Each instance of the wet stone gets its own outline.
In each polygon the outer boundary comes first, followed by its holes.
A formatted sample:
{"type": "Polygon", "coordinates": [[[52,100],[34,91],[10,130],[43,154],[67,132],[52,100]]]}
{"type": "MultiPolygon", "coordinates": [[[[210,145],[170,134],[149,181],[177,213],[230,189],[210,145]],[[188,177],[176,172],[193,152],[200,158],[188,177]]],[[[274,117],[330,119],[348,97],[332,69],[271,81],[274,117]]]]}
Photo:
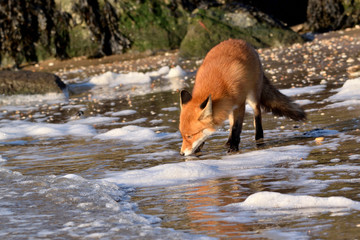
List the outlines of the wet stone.
{"type": "Polygon", "coordinates": [[[57,75],[50,73],[42,72],[20,71],[0,71],[0,94],[10,95],[17,94],[42,94],[55,92],[56,93],[62,93],[65,88],[66,90],[66,85],[57,75]]]}

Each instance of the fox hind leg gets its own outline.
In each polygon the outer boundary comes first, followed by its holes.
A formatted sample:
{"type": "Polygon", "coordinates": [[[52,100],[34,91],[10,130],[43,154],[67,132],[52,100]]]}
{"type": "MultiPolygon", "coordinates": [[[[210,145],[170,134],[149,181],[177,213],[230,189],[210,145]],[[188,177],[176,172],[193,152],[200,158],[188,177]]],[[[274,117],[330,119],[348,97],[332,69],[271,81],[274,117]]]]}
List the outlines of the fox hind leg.
{"type": "Polygon", "coordinates": [[[255,135],[255,139],[257,143],[258,146],[261,146],[263,143],[263,138],[264,138],[262,125],[261,108],[259,103],[255,104],[250,104],[253,109],[254,113],[254,119],[255,135]]]}
{"type": "Polygon", "coordinates": [[[239,150],[240,137],[241,131],[242,133],[242,128],[245,112],[245,103],[233,110],[229,117],[230,123],[230,132],[228,140],[226,144],[229,148],[228,147],[228,152],[234,152],[239,150]]]}

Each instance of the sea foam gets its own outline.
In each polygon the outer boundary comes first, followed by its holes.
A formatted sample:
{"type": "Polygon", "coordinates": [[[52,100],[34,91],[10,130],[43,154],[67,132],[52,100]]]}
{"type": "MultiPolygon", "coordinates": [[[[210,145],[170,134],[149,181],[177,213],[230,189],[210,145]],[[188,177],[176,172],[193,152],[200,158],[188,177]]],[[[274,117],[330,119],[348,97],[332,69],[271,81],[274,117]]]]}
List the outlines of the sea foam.
{"type": "Polygon", "coordinates": [[[246,209],[291,209],[314,208],[342,208],[349,209],[360,210],[360,202],[354,201],[350,199],[343,197],[319,197],[304,195],[295,195],[283,194],[275,192],[269,192],[265,191],[261,192],[255,193],[246,198],[245,202],[238,203],[234,203],[227,206],[230,207],[234,207],[246,209]]]}

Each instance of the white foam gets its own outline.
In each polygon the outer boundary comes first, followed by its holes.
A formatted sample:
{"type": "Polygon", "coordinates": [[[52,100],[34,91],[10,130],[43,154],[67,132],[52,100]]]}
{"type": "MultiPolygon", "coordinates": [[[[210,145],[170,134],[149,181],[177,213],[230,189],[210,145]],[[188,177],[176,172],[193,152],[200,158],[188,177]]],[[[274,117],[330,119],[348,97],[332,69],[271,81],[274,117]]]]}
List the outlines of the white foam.
{"type": "Polygon", "coordinates": [[[101,134],[98,134],[98,135],[94,137],[101,140],[108,140],[115,139],[123,141],[139,142],[143,142],[152,141],[156,139],[156,133],[150,129],[133,125],[130,125],[120,128],[113,129],[101,134]]]}
{"type": "Polygon", "coordinates": [[[186,72],[179,66],[169,69],[169,67],[165,66],[156,71],[153,71],[144,73],[140,72],[118,73],[111,72],[109,71],[103,74],[95,76],[90,79],[89,83],[96,85],[107,85],[113,87],[120,85],[139,84],[146,84],[151,82],[152,78],[163,76],[166,78],[183,77],[186,75],[186,72]]]}
{"type": "Polygon", "coordinates": [[[167,108],[163,108],[160,110],[165,111],[177,111],[180,109],[177,107],[165,107],[167,108]]]}
{"type": "MultiPolygon", "coordinates": [[[[333,101],[350,100],[360,100],[360,90],[359,92],[360,86],[360,78],[356,78],[356,79],[347,80],[340,89],[336,90],[339,92],[334,95],[328,98],[329,101],[333,101]]],[[[359,101],[355,101],[358,103],[360,103],[359,101]]]]}
{"type": "Polygon", "coordinates": [[[0,125],[0,140],[5,140],[17,138],[30,137],[57,137],[69,135],[76,136],[80,136],[82,137],[95,135],[96,131],[93,127],[87,125],[77,124],[59,124],[41,123],[37,123],[22,121],[14,121],[6,123],[0,125]]]}
{"type": "Polygon", "coordinates": [[[86,105],[82,104],[76,104],[74,105],[67,105],[60,107],[63,109],[86,109],[86,105]]]}
{"type": "Polygon", "coordinates": [[[134,110],[130,110],[130,109],[128,110],[124,110],[116,112],[111,113],[112,116],[117,116],[115,117],[122,116],[126,116],[134,114],[138,111],[134,110]]]}
{"type": "Polygon", "coordinates": [[[177,151],[171,150],[166,150],[162,152],[157,152],[141,154],[134,154],[128,155],[126,160],[124,161],[141,161],[145,160],[149,161],[149,160],[153,161],[156,160],[160,160],[164,158],[168,158],[170,156],[177,156],[179,153],[177,151]]]}
{"type": "Polygon", "coordinates": [[[283,194],[275,192],[265,192],[261,192],[255,193],[247,197],[244,202],[238,203],[229,204],[228,207],[233,207],[245,209],[293,209],[316,208],[320,208],[324,209],[333,208],[340,208],[360,210],[360,202],[354,201],[350,199],[343,197],[317,197],[305,195],[295,195],[283,194]]]}
{"type": "Polygon", "coordinates": [[[123,184],[131,186],[150,186],[183,184],[189,181],[195,181],[205,179],[216,178],[226,176],[250,176],[263,173],[271,170],[267,169],[266,167],[285,162],[295,162],[307,156],[311,149],[310,147],[304,146],[294,146],[281,147],[227,156],[220,161],[218,160],[213,160],[191,161],[176,163],[159,165],[155,167],[139,170],[135,170],[120,172],[108,173],[105,180],[119,184],[123,184]]]}
{"type": "Polygon", "coordinates": [[[143,73],[137,72],[132,72],[124,74],[119,74],[111,72],[107,72],[105,73],[91,78],[89,82],[95,85],[108,85],[111,87],[117,86],[123,84],[141,84],[150,83],[151,79],[149,75],[143,73]]]}
{"type": "Polygon", "coordinates": [[[154,119],[149,121],[150,123],[156,125],[154,124],[159,124],[163,122],[163,120],[161,119],[154,119]]]}
{"type": "Polygon", "coordinates": [[[168,74],[170,70],[171,69],[167,66],[163,66],[165,67],[161,67],[159,70],[150,72],[148,73],[147,74],[152,77],[157,77],[168,74]]]}
{"type": "Polygon", "coordinates": [[[306,94],[313,94],[318,93],[322,91],[326,88],[326,85],[313,85],[315,86],[310,86],[299,88],[281,89],[280,92],[288,96],[296,96],[306,94]]]}
{"type": "Polygon", "coordinates": [[[220,172],[216,166],[212,166],[208,164],[204,164],[199,162],[183,162],[176,164],[169,164],[161,165],[146,169],[129,171],[110,174],[104,180],[115,183],[120,184],[125,184],[129,186],[135,186],[168,185],[180,184],[187,181],[198,180],[219,176],[220,172]]]}
{"type": "Polygon", "coordinates": [[[175,67],[170,69],[169,73],[168,74],[163,77],[165,78],[169,78],[182,77],[186,76],[186,72],[178,65],[175,67]]]}
{"type": "Polygon", "coordinates": [[[137,238],[162,239],[210,239],[206,237],[203,238],[166,228],[162,228],[157,224],[162,220],[155,216],[139,214],[136,203],[130,201],[128,193],[131,189],[120,187],[112,183],[89,180],[73,174],[62,176],[35,176],[29,175],[25,176],[18,172],[14,172],[0,167],[0,199],[0,212],[3,226],[9,223],[9,227],[0,227],[0,237],[8,239],[35,239],[39,238],[54,239],[66,239],[79,238],[90,239],[91,237],[105,239],[110,239],[118,237],[126,239],[137,238]],[[47,211],[38,211],[44,209],[47,211]]]}
{"type": "Polygon", "coordinates": [[[122,122],[119,124],[124,125],[132,125],[146,122],[147,120],[147,118],[145,117],[143,118],[141,118],[126,122],[122,122]]]}
{"type": "MultiPolygon", "coordinates": [[[[0,105],[5,105],[0,107],[2,108],[0,109],[7,110],[15,109],[17,108],[11,105],[33,105],[35,103],[40,103],[53,104],[62,102],[66,101],[66,96],[62,93],[46,93],[48,94],[44,94],[22,95],[12,95],[10,96],[0,95],[0,105]]],[[[28,107],[20,106],[18,107],[28,109],[28,107]]],[[[33,110],[34,109],[36,109],[31,106],[33,110]]]]}
{"type": "Polygon", "coordinates": [[[360,160],[360,154],[352,154],[354,155],[350,155],[349,158],[351,160],[360,160]]]}
{"type": "Polygon", "coordinates": [[[115,117],[110,117],[96,116],[92,116],[94,117],[89,117],[82,119],[80,119],[69,121],[69,124],[104,124],[108,124],[109,122],[113,122],[119,120],[119,118],[115,117]]]}
{"type": "Polygon", "coordinates": [[[307,99],[300,99],[302,100],[297,100],[294,102],[302,106],[314,103],[315,102],[307,99]]]}
{"type": "Polygon", "coordinates": [[[327,109],[334,108],[347,107],[355,105],[360,105],[360,99],[349,99],[351,100],[347,100],[330,104],[323,108],[327,109]]]}

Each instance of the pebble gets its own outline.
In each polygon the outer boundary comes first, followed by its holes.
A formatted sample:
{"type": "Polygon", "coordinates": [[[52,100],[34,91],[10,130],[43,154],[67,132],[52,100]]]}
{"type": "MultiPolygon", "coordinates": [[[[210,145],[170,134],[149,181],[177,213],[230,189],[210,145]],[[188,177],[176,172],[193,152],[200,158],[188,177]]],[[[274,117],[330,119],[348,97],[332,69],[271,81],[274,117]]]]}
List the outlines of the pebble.
{"type": "Polygon", "coordinates": [[[315,137],[315,142],[318,144],[322,144],[320,143],[324,141],[324,137],[317,137],[316,139],[315,137]]]}

